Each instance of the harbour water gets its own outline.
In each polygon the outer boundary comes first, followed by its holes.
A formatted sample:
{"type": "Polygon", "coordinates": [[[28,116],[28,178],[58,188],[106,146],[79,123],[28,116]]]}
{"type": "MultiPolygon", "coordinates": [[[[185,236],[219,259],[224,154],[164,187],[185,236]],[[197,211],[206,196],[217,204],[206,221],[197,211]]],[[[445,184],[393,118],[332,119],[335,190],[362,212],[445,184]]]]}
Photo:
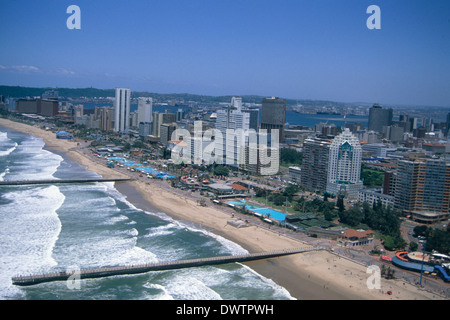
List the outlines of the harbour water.
{"type": "Polygon", "coordinates": [[[345,127],[345,123],[358,123],[362,124],[364,128],[368,129],[368,116],[362,115],[350,115],[332,114],[334,115],[326,114],[306,114],[300,113],[293,111],[286,111],[286,121],[291,125],[299,125],[303,126],[308,127],[314,130],[316,124],[322,123],[333,124],[339,127],[345,127]]]}
{"type": "MultiPolygon", "coordinates": [[[[15,287],[10,279],[14,276],[59,271],[71,271],[85,268],[137,264],[247,253],[244,249],[236,244],[202,229],[173,220],[162,212],[145,211],[137,208],[116,189],[113,183],[91,183],[87,184],[47,185],[36,185],[0,187],[0,299],[7,300],[101,299],[116,300],[140,299],[159,300],[192,300],[247,299],[256,300],[293,299],[288,291],[271,280],[238,263],[224,265],[145,273],[137,275],[117,276],[99,279],[80,280],[76,285],[64,282],[45,283],[28,287],[15,287]]],[[[61,155],[46,149],[41,139],[22,133],[0,127],[0,180],[97,178],[98,176],[61,155]]]]}

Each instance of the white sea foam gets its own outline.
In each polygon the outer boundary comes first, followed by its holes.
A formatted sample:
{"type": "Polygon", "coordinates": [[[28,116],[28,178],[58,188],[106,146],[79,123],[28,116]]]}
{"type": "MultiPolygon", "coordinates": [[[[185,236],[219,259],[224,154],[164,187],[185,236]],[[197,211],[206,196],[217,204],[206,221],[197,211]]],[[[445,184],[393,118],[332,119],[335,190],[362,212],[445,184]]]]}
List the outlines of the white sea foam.
{"type": "Polygon", "coordinates": [[[7,132],[0,131],[0,142],[2,145],[6,142],[8,142],[12,141],[11,138],[10,140],[7,134],[7,132]]]}
{"type": "MultiPolygon", "coordinates": [[[[205,279],[205,273],[201,272],[199,275],[198,270],[196,267],[195,269],[185,269],[175,273],[172,273],[173,277],[170,277],[164,285],[165,291],[172,297],[177,300],[222,300],[221,295],[204,283],[205,279]]],[[[214,277],[211,273],[210,278],[214,277]]]]}
{"type": "Polygon", "coordinates": [[[0,157],[6,156],[10,154],[15,150],[17,149],[18,144],[9,138],[6,132],[0,132],[0,157]]]}
{"type": "Polygon", "coordinates": [[[104,182],[101,184],[105,186],[105,188],[106,192],[114,198],[126,204],[129,208],[140,211],[135,205],[128,201],[127,197],[118,191],[115,187],[115,186],[114,182],[104,182]]]}
{"type": "Polygon", "coordinates": [[[65,197],[56,186],[49,186],[22,190],[11,191],[2,197],[10,202],[0,207],[0,238],[2,242],[0,253],[2,260],[0,267],[0,295],[18,294],[18,291],[11,287],[11,277],[16,275],[34,273],[45,271],[57,264],[52,255],[52,251],[61,230],[61,224],[56,210],[62,205],[65,197]]]}
{"type": "Polygon", "coordinates": [[[54,174],[63,160],[62,157],[49,151],[43,149],[45,145],[41,139],[30,136],[29,138],[21,142],[17,147],[17,152],[18,156],[22,156],[21,160],[15,161],[11,169],[14,169],[16,180],[29,180],[50,179],[54,178],[54,174]]]}
{"type": "Polygon", "coordinates": [[[16,149],[18,145],[16,142],[15,145],[11,147],[6,150],[2,151],[0,149],[0,157],[9,155],[10,154],[15,150],[16,150],[16,149]]]}
{"type": "Polygon", "coordinates": [[[243,248],[239,245],[223,237],[201,228],[182,222],[176,220],[172,218],[166,214],[161,212],[156,213],[146,212],[147,214],[156,216],[181,228],[185,228],[193,232],[201,233],[205,235],[214,239],[223,245],[224,249],[222,253],[226,254],[237,255],[246,254],[249,252],[243,248]]]}
{"type": "MultiPolygon", "coordinates": [[[[0,207],[0,238],[2,242],[0,253],[2,260],[0,267],[0,298],[18,297],[22,291],[11,285],[11,276],[24,273],[34,273],[54,267],[61,268],[72,266],[84,267],[118,265],[128,265],[157,262],[163,255],[153,253],[151,249],[137,247],[138,240],[144,244],[152,242],[161,236],[169,236],[180,231],[184,236],[185,230],[205,235],[211,239],[204,242],[206,246],[223,247],[223,254],[242,254],[248,252],[236,244],[201,228],[174,220],[163,213],[152,213],[139,210],[114,188],[114,183],[93,184],[20,189],[4,196],[10,202],[0,207]],[[161,218],[167,224],[143,230],[129,217],[129,212],[134,214],[133,210],[124,209],[122,213],[118,201],[126,204],[129,208],[161,218]],[[62,228],[56,212],[58,208],[63,222],[62,228]],[[215,241],[219,242],[222,246],[213,245],[215,241]],[[11,232],[17,235],[8,237],[11,232]],[[19,214],[23,211],[28,214],[19,214]]],[[[163,277],[156,281],[151,280],[143,285],[149,291],[142,296],[154,299],[222,299],[221,294],[237,274],[245,279],[239,283],[232,283],[236,290],[240,290],[240,286],[254,286],[253,281],[257,281],[262,290],[274,287],[272,283],[243,268],[231,271],[214,267],[196,268],[165,272],[163,277]]],[[[63,158],[44,150],[42,140],[35,138],[25,139],[17,146],[15,154],[23,155],[19,163],[15,162],[15,179],[43,179],[52,178],[63,158]]],[[[170,249],[170,259],[177,259],[185,254],[187,249],[183,244],[170,249]]],[[[281,295],[290,296],[275,287],[275,297],[281,295]]]]}
{"type": "Polygon", "coordinates": [[[173,234],[173,233],[176,229],[176,225],[171,223],[169,223],[169,224],[151,228],[147,228],[148,234],[145,234],[144,237],[149,238],[162,236],[169,235],[173,234]]]}
{"type": "Polygon", "coordinates": [[[116,233],[116,235],[112,234],[96,237],[92,237],[83,241],[78,240],[76,243],[66,243],[64,246],[64,260],[58,262],[62,265],[76,265],[81,268],[98,267],[121,265],[128,265],[150,263],[155,263],[159,261],[154,254],[136,246],[136,238],[123,238],[123,234],[116,233]]]}
{"type": "Polygon", "coordinates": [[[161,291],[161,293],[156,296],[152,295],[148,297],[149,299],[154,300],[174,300],[174,297],[171,295],[169,293],[164,286],[157,284],[155,284],[148,282],[144,284],[143,287],[149,289],[155,289],[161,291]]]}
{"type": "Polygon", "coordinates": [[[259,283],[252,278],[248,278],[247,286],[248,285],[254,287],[256,283],[256,288],[261,287],[261,289],[266,289],[268,285],[269,286],[274,290],[273,297],[274,299],[278,299],[282,298],[285,299],[287,298],[291,300],[296,300],[295,298],[291,296],[289,292],[283,287],[277,284],[272,280],[261,275],[254,270],[245,265],[238,263],[242,266],[245,271],[245,273],[251,273],[261,280],[259,283]]]}
{"type": "Polygon", "coordinates": [[[9,169],[8,167],[1,173],[0,174],[0,181],[4,181],[4,178],[7,173],[9,173],[9,169]]]}
{"type": "MultiPolygon", "coordinates": [[[[113,216],[106,219],[99,224],[101,225],[114,225],[127,221],[128,223],[129,218],[123,215],[118,215],[120,216],[113,216]]],[[[118,212],[121,211],[117,208],[113,209],[118,212]]]]}
{"type": "Polygon", "coordinates": [[[65,232],[58,246],[58,261],[61,266],[70,265],[77,265],[81,268],[150,263],[158,261],[155,254],[136,245],[139,236],[139,232],[132,220],[117,206],[117,202],[105,184],[101,183],[83,185],[69,185],[64,187],[64,191],[68,197],[64,206],[64,214],[66,223],[71,226],[65,232]]]}
{"type": "MultiPolygon", "coordinates": [[[[183,223],[172,218],[166,214],[161,212],[150,212],[141,210],[135,207],[132,203],[128,201],[126,196],[121,193],[115,188],[113,183],[104,183],[108,189],[108,193],[112,195],[115,199],[119,199],[120,201],[124,203],[131,208],[140,211],[149,215],[156,216],[165,221],[169,222],[168,227],[159,227],[167,229],[163,230],[164,234],[169,228],[169,227],[174,225],[182,228],[186,228],[191,231],[196,232],[202,233],[217,240],[219,242],[228,250],[234,255],[243,254],[249,253],[246,250],[237,244],[222,237],[203,229],[183,223]]],[[[161,229],[156,229],[156,233],[161,231],[161,229]]],[[[154,235],[152,232],[146,236],[154,235]]]]}

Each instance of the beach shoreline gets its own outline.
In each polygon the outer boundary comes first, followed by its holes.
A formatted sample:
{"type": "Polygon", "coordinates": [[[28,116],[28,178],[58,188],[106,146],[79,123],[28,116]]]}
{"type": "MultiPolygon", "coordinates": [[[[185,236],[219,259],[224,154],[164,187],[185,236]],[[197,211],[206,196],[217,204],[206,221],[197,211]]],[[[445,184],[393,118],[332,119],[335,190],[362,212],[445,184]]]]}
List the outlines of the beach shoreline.
{"type": "MultiPolygon", "coordinates": [[[[381,280],[382,289],[369,289],[367,285],[368,276],[366,267],[338,256],[330,252],[319,251],[246,263],[244,264],[283,287],[295,298],[303,300],[312,299],[319,300],[332,299],[342,300],[391,299],[412,300],[441,299],[438,296],[398,280],[381,280]],[[386,295],[387,290],[393,291],[394,295],[386,295]]],[[[233,218],[230,213],[212,205],[204,207],[197,205],[195,201],[157,185],[157,182],[145,182],[138,180],[129,182],[115,183],[116,189],[124,195],[130,203],[143,210],[162,212],[176,220],[192,223],[227,239],[239,245],[250,252],[259,252],[273,250],[295,248],[306,245],[298,240],[259,226],[250,224],[243,228],[237,228],[227,223],[233,218]]],[[[79,142],[57,139],[54,133],[37,127],[0,118],[0,126],[32,135],[43,139],[48,150],[54,150],[64,154],[69,159],[85,167],[89,171],[94,172],[105,178],[128,178],[128,174],[107,167],[103,164],[96,161],[90,156],[79,142]]]]}

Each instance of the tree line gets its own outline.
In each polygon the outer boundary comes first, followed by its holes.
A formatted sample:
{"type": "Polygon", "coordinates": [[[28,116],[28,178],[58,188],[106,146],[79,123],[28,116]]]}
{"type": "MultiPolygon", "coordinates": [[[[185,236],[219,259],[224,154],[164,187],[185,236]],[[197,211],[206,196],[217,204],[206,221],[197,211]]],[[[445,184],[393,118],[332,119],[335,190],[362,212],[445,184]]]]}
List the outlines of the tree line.
{"type": "Polygon", "coordinates": [[[352,208],[347,210],[338,204],[339,212],[339,221],[353,227],[365,225],[373,230],[378,231],[382,234],[383,244],[387,250],[397,250],[402,249],[406,246],[406,242],[401,235],[400,231],[401,219],[400,221],[401,214],[400,212],[391,208],[391,206],[385,206],[379,201],[373,203],[372,207],[368,202],[354,204],[352,208]]]}
{"type": "Polygon", "coordinates": [[[450,224],[443,230],[422,225],[414,227],[414,236],[422,236],[426,238],[426,243],[425,247],[426,251],[430,251],[430,252],[434,250],[440,253],[446,254],[450,254],[450,224]]]}

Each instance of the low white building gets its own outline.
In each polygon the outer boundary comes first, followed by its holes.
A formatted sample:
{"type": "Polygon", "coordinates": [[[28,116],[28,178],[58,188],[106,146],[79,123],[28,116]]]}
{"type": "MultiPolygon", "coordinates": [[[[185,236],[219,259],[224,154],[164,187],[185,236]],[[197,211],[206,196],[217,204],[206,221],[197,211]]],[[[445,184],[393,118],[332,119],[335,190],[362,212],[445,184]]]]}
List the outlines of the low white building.
{"type": "Polygon", "coordinates": [[[371,205],[381,200],[382,205],[386,207],[389,206],[394,207],[394,197],[389,195],[383,194],[380,189],[361,189],[358,193],[358,201],[361,202],[367,202],[371,205]]]}
{"type": "Polygon", "coordinates": [[[365,152],[370,152],[374,158],[386,158],[387,154],[387,146],[383,144],[379,143],[374,143],[376,144],[363,144],[362,146],[362,150],[365,152]]]}
{"type": "Polygon", "coordinates": [[[302,184],[301,183],[301,168],[299,167],[289,167],[289,181],[298,185],[302,184]]]}

